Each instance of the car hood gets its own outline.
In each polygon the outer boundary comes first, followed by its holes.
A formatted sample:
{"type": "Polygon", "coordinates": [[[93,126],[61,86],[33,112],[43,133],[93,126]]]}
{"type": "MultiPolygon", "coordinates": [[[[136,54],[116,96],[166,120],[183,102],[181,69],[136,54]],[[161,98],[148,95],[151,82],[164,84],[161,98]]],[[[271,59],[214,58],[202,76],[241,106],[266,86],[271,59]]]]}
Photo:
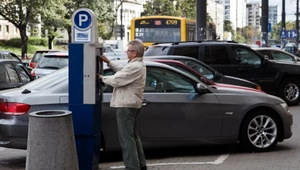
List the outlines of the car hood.
{"type": "Polygon", "coordinates": [[[243,86],[255,88],[257,88],[258,84],[255,83],[247,80],[245,79],[240,78],[236,77],[228,76],[229,75],[224,75],[223,80],[222,82],[228,84],[232,84],[230,83],[237,84],[243,86]]]}

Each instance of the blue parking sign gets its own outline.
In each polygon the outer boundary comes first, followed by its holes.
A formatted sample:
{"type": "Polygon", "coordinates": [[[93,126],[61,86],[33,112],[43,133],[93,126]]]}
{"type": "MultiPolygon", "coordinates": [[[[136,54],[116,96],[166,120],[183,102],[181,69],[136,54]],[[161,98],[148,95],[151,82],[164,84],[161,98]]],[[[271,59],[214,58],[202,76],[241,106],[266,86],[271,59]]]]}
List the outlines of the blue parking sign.
{"type": "Polygon", "coordinates": [[[79,30],[85,30],[89,29],[92,23],[92,19],[90,14],[88,14],[90,13],[84,10],[80,11],[78,11],[75,15],[74,19],[74,23],[75,27],[79,30]]]}
{"type": "Polygon", "coordinates": [[[269,24],[268,22],[268,32],[271,32],[272,27],[270,22],[269,24]]]}

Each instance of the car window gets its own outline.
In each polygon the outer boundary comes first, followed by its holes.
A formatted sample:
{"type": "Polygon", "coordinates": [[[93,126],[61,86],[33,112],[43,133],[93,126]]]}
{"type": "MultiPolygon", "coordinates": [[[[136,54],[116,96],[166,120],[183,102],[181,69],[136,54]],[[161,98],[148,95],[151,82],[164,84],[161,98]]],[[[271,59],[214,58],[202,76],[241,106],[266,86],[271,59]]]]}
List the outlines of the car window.
{"type": "Polygon", "coordinates": [[[257,55],[251,51],[245,48],[239,47],[232,47],[235,54],[235,57],[236,63],[246,65],[261,65],[261,58],[257,55]]]}
{"type": "Polygon", "coordinates": [[[16,68],[20,74],[20,79],[21,77],[22,82],[27,83],[31,81],[31,78],[30,77],[24,69],[25,69],[25,68],[19,65],[16,65],[16,68]]]}
{"type": "Polygon", "coordinates": [[[269,52],[265,50],[259,50],[257,51],[263,55],[267,55],[268,57],[268,59],[273,60],[273,56],[269,54],[269,52]]]}
{"type": "MultiPolygon", "coordinates": [[[[192,92],[196,92],[192,83],[184,77],[176,73],[172,72],[168,70],[157,68],[147,68],[147,74],[145,88],[144,92],[180,92],[185,93],[192,92]]],[[[109,85],[106,84],[104,89],[103,90],[104,93],[112,93],[113,91],[113,87],[109,85]]],[[[105,77],[106,76],[112,75],[115,73],[111,70],[108,70],[104,72],[105,77]]]]}
{"type": "Polygon", "coordinates": [[[47,55],[45,56],[39,61],[37,66],[35,67],[40,68],[47,68],[58,69],[62,68],[66,66],[68,66],[68,57],[66,56],[47,55]]]}
{"type": "Polygon", "coordinates": [[[151,68],[147,68],[147,76],[146,80],[145,91],[143,92],[156,92],[161,93],[159,92],[170,93],[188,93],[195,92],[194,86],[193,86],[192,82],[185,77],[179,74],[166,69],[158,68],[153,68],[149,67],[151,68]]]}
{"type": "Polygon", "coordinates": [[[270,51],[273,56],[273,59],[276,60],[291,61],[295,61],[295,58],[294,57],[279,51],[270,51]]]}
{"type": "Polygon", "coordinates": [[[211,80],[214,79],[214,73],[202,65],[194,61],[188,60],[178,60],[180,61],[194,70],[201,74],[207,78],[211,80]]]}
{"type": "Polygon", "coordinates": [[[199,58],[199,47],[197,46],[193,46],[195,47],[177,47],[173,49],[172,54],[175,55],[183,56],[187,56],[197,59],[199,58]]]}
{"type": "Polygon", "coordinates": [[[3,59],[8,59],[15,60],[15,58],[14,58],[8,53],[3,53],[2,58],[3,59]]]}
{"type": "Polygon", "coordinates": [[[205,50],[204,61],[207,64],[220,64],[222,65],[227,64],[225,65],[231,64],[229,55],[227,50],[226,47],[222,46],[206,46],[204,52],[205,50]]]}
{"type": "Polygon", "coordinates": [[[38,51],[37,53],[36,51],[32,58],[31,62],[37,62],[48,52],[46,51],[38,51]]]}
{"type": "Polygon", "coordinates": [[[8,76],[8,72],[7,74],[5,67],[1,64],[0,65],[0,88],[4,88],[7,87],[7,82],[9,82],[10,81],[8,76]]]}
{"type": "Polygon", "coordinates": [[[14,66],[11,64],[4,64],[4,66],[7,72],[9,77],[9,81],[8,82],[16,83],[20,82],[20,80],[18,76],[17,71],[16,71],[14,66]]]}
{"type": "Polygon", "coordinates": [[[68,68],[64,68],[49,74],[46,76],[39,78],[24,85],[23,88],[25,88],[29,90],[43,90],[48,89],[54,87],[64,81],[68,81],[68,68]]]}
{"type": "Polygon", "coordinates": [[[167,55],[167,53],[169,49],[169,47],[167,46],[151,46],[149,47],[148,47],[144,53],[144,56],[148,56],[163,55],[167,55]]]}

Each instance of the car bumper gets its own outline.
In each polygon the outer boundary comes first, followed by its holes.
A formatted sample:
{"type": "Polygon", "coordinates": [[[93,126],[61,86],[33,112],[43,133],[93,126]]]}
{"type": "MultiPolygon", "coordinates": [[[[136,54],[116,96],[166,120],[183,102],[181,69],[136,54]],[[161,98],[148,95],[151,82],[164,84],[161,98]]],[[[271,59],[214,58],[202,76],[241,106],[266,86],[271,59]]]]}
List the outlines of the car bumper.
{"type": "Polygon", "coordinates": [[[14,124],[16,123],[13,119],[11,120],[6,120],[0,119],[0,146],[3,147],[19,149],[26,149],[27,147],[28,126],[28,124],[24,124],[18,125],[20,124],[14,124]]]}
{"type": "Polygon", "coordinates": [[[282,142],[285,139],[287,139],[291,137],[293,133],[292,130],[293,120],[293,116],[288,107],[284,108],[280,105],[277,105],[275,106],[278,111],[282,113],[280,115],[282,119],[283,131],[282,142]]]}

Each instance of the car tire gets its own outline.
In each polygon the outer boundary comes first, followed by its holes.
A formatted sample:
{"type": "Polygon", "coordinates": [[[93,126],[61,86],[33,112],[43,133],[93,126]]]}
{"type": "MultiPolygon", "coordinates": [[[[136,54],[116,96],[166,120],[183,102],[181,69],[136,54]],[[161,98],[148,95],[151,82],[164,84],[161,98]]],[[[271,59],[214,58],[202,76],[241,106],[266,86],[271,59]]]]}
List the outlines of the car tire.
{"type": "Polygon", "coordinates": [[[278,142],[281,131],[281,127],[278,120],[276,116],[271,112],[267,110],[255,110],[257,111],[251,113],[247,116],[245,118],[241,126],[240,136],[241,142],[242,145],[248,150],[256,152],[263,152],[268,151],[275,147],[278,142]]]}
{"type": "Polygon", "coordinates": [[[278,93],[280,98],[281,98],[290,106],[298,105],[300,101],[300,81],[298,79],[292,78],[287,78],[285,79],[284,79],[279,88],[279,92],[278,93]]]}

